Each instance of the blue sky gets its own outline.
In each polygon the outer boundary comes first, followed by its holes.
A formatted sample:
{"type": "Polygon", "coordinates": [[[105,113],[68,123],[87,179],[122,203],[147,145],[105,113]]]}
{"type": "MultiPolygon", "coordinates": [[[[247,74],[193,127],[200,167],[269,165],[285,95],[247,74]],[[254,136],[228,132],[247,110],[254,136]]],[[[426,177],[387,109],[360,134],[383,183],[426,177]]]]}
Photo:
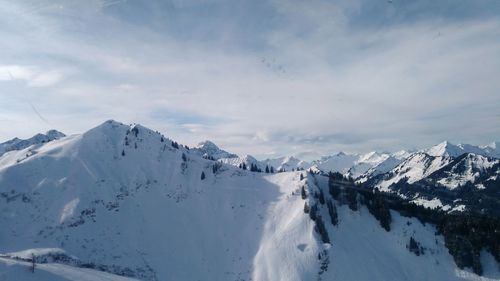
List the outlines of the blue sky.
{"type": "Polygon", "coordinates": [[[233,152],[253,154],[262,157],[309,152],[328,154],[340,151],[392,150],[423,147],[445,140],[485,145],[500,138],[500,1],[429,1],[388,0],[290,1],[175,0],[171,1],[106,0],[72,1],[0,1],[0,138],[25,137],[54,128],[69,134],[82,132],[110,118],[127,123],[141,123],[191,146],[206,138],[233,152]]]}

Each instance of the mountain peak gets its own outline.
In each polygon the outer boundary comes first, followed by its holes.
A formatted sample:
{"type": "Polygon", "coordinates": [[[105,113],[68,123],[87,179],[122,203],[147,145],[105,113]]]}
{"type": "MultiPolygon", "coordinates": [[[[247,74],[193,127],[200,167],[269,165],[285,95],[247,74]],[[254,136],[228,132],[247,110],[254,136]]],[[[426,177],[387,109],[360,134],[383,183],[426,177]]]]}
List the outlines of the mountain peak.
{"type": "Polygon", "coordinates": [[[61,138],[66,136],[65,134],[57,130],[53,129],[48,131],[44,134],[48,137],[54,139],[61,138]]]}
{"type": "Polygon", "coordinates": [[[424,151],[428,154],[428,155],[438,157],[446,156],[449,157],[456,157],[464,153],[464,151],[461,147],[457,146],[446,140],[424,151]]]}
{"type": "Polygon", "coordinates": [[[230,153],[224,150],[219,148],[216,144],[211,141],[207,140],[200,142],[196,148],[193,149],[198,152],[201,156],[206,157],[212,158],[216,160],[224,158],[235,158],[239,157],[236,154],[230,153]]]}
{"type": "Polygon", "coordinates": [[[197,146],[197,148],[214,149],[220,150],[220,148],[214,143],[208,140],[204,140],[206,141],[199,142],[197,146]]]}

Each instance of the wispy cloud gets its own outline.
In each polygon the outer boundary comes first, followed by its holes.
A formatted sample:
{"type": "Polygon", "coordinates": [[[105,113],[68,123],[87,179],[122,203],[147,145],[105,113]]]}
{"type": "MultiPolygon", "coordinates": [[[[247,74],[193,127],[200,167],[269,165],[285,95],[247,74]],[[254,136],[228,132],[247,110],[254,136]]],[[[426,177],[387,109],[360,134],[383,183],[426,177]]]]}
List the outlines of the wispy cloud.
{"type": "Polygon", "coordinates": [[[37,67],[33,66],[11,65],[0,65],[0,81],[10,81],[21,80],[25,81],[27,86],[32,87],[47,87],[55,84],[62,79],[62,73],[54,70],[42,71],[37,67]]]}
{"type": "Polygon", "coordinates": [[[425,1],[406,2],[368,1],[200,1],[95,1],[12,2],[0,1],[0,50],[0,97],[1,115],[11,118],[12,129],[0,131],[2,137],[25,136],[49,127],[33,114],[26,100],[34,103],[41,115],[50,120],[52,125],[69,133],[80,132],[108,118],[144,123],[190,145],[204,139],[210,139],[237,153],[250,153],[263,156],[315,151],[323,154],[341,150],[394,149],[423,146],[443,140],[487,143],[500,136],[500,121],[495,114],[500,106],[500,81],[496,78],[500,72],[500,8],[496,1],[464,1],[460,3],[425,1]]]}

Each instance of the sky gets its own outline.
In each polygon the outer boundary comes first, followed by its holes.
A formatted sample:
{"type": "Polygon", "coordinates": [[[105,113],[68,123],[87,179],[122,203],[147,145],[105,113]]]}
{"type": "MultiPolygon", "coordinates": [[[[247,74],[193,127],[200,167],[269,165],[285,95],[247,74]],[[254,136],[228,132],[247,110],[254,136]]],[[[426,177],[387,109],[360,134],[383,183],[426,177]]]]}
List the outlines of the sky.
{"type": "Polygon", "coordinates": [[[16,137],[24,138],[53,128],[68,134],[81,133],[109,119],[127,123],[139,123],[191,147],[207,138],[230,152],[255,155],[259,158],[294,155],[310,158],[339,152],[393,151],[426,147],[444,141],[484,145],[500,139],[500,0],[370,0],[308,1],[170,0],[92,0],[82,1],[64,0],[12,1],[0,0],[0,141],[16,137]]]}

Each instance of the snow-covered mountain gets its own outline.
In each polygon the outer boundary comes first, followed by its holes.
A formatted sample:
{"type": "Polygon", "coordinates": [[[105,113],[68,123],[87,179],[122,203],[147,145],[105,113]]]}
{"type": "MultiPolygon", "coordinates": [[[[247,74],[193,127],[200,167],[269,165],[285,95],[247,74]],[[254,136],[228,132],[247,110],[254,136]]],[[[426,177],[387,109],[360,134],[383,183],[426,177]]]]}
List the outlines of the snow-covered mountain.
{"type": "MultiPolygon", "coordinates": [[[[108,121],[82,134],[65,137],[10,152],[0,157],[0,253],[0,276],[14,280],[121,280],[116,275],[143,280],[405,280],[481,280],[479,276],[457,267],[442,238],[431,224],[423,225],[413,218],[406,218],[392,211],[391,232],[384,229],[364,205],[355,211],[330,197],[328,178],[303,171],[276,173],[257,173],[238,168],[236,163],[221,163],[232,157],[216,160],[204,159],[198,149],[189,149],[152,130],[139,125],[128,126],[114,121],[108,121]],[[40,270],[26,274],[29,263],[18,259],[20,254],[36,252],[40,270]],[[415,238],[427,252],[417,255],[407,248],[415,238]],[[337,218],[335,225],[328,206],[335,207],[337,218]]],[[[499,278],[498,266],[491,254],[483,253],[482,258],[485,278],[499,278]]]]}
{"type": "Polygon", "coordinates": [[[430,148],[415,152],[395,167],[383,173],[371,174],[358,178],[357,182],[363,182],[367,187],[398,194],[406,198],[413,198],[413,202],[427,206],[439,207],[445,211],[456,207],[458,211],[468,208],[496,213],[497,198],[500,194],[497,189],[500,184],[500,160],[491,156],[493,150],[490,146],[490,151],[482,147],[464,144],[454,145],[448,142],[444,142],[430,148]]]}
{"type": "Polygon", "coordinates": [[[43,134],[38,134],[28,139],[23,139],[15,138],[0,144],[0,156],[7,152],[15,150],[20,150],[28,147],[33,145],[37,145],[51,141],[61,138],[65,136],[64,134],[56,130],[51,130],[43,134]]]}
{"type": "Polygon", "coordinates": [[[362,173],[355,174],[354,173],[352,177],[356,179],[357,182],[361,183],[365,182],[369,179],[379,175],[385,173],[389,172],[402,162],[404,160],[391,156],[389,156],[379,163],[372,165],[369,169],[362,173]]]}
{"type": "Polygon", "coordinates": [[[387,172],[392,169],[400,163],[411,154],[406,151],[400,151],[394,154],[373,151],[365,154],[348,154],[341,152],[332,156],[323,157],[319,160],[313,162],[312,165],[313,169],[324,173],[337,172],[358,180],[360,182],[364,182],[368,179],[379,174],[387,172]]]}
{"type": "Polygon", "coordinates": [[[236,167],[240,167],[244,164],[249,168],[253,165],[262,171],[265,171],[266,165],[269,170],[272,166],[274,170],[278,171],[282,170],[289,171],[293,169],[307,169],[312,165],[293,156],[288,156],[262,160],[261,161],[250,155],[238,156],[237,154],[231,153],[221,149],[215,144],[212,142],[207,140],[199,143],[198,146],[192,149],[200,155],[205,158],[213,160],[217,160],[222,163],[231,165],[236,167]]]}
{"type": "Polygon", "coordinates": [[[249,170],[252,165],[255,165],[260,169],[264,168],[262,163],[251,155],[245,155],[240,157],[222,158],[218,159],[219,162],[237,167],[243,167],[243,163],[249,170]]]}
{"type": "Polygon", "coordinates": [[[452,161],[452,157],[446,156],[432,156],[422,152],[414,153],[394,168],[381,176],[381,180],[374,186],[381,190],[388,191],[389,186],[402,180],[404,180],[409,183],[414,183],[428,176],[446,165],[452,161]]]}
{"type": "MultiPolygon", "coordinates": [[[[447,141],[445,141],[432,147],[411,153],[399,152],[392,154],[388,162],[381,166],[379,173],[372,170],[356,178],[361,182],[368,182],[372,185],[382,190],[388,190],[389,186],[403,180],[408,183],[412,184],[428,177],[435,172],[446,167],[450,171],[447,177],[436,180],[451,188],[458,186],[456,185],[463,184],[476,176],[470,174],[473,169],[475,174],[479,171],[483,171],[482,167],[487,163],[494,163],[495,147],[494,143],[493,145],[482,147],[466,144],[455,145],[447,141]],[[467,159],[466,167],[459,169],[446,166],[452,163],[456,159],[467,159]],[[463,179],[454,181],[450,178],[463,179]]],[[[444,174],[435,174],[434,179],[439,175],[444,174]]]]}
{"type": "Polygon", "coordinates": [[[465,153],[471,153],[488,157],[499,157],[499,151],[495,142],[487,146],[482,147],[468,144],[462,144],[454,145],[448,141],[444,141],[428,149],[421,150],[431,156],[436,156],[457,157],[465,153]]]}
{"type": "Polygon", "coordinates": [[[288,156],[284,157],[276,158],[272,159],[268,159],[261,161],[262,165],[264,166],[273,167],[276,171],[282,170],[289,171],[299,169],[307,169],[311,167],[311,164],[305,161],[304,161],[292,156],[288,156]]]}
{"type": "Polygon", "coordinates": [[[341,152],[337,154],[329,156],[325,156],[318,160],[312,162],[313,167],[317,169],[326,173],[331,172],[339,172],[343,174],[347,173],[349,170],[356,162],[361,156],[357,154],[348,154],[341,152]]]}
{"type": "Polygon", "coordinates": [[[214,160],[218,160],[224,158],[236,158],[239,156],[238,155],[231,153],[228,152],[219,148],[217,145],[210,141],[206,140],[207,141],[200,142],[197,147],[193,148],[192,150],[198,153],[203,157],[205,158],[209,158],[214,160]]]}
{"type": "Polygon", "coordinates": [[[485,188],[483,181],[486,181],[500,173],[500,160],[470,153],[466,153],[456,158],[452,162],[441,169],[431,174],[428,178],[428,180],[432,180],[446,187],[451,190],[461,186],[465,186],[467,184],[471,184],[480,190],[485,188]]]}

